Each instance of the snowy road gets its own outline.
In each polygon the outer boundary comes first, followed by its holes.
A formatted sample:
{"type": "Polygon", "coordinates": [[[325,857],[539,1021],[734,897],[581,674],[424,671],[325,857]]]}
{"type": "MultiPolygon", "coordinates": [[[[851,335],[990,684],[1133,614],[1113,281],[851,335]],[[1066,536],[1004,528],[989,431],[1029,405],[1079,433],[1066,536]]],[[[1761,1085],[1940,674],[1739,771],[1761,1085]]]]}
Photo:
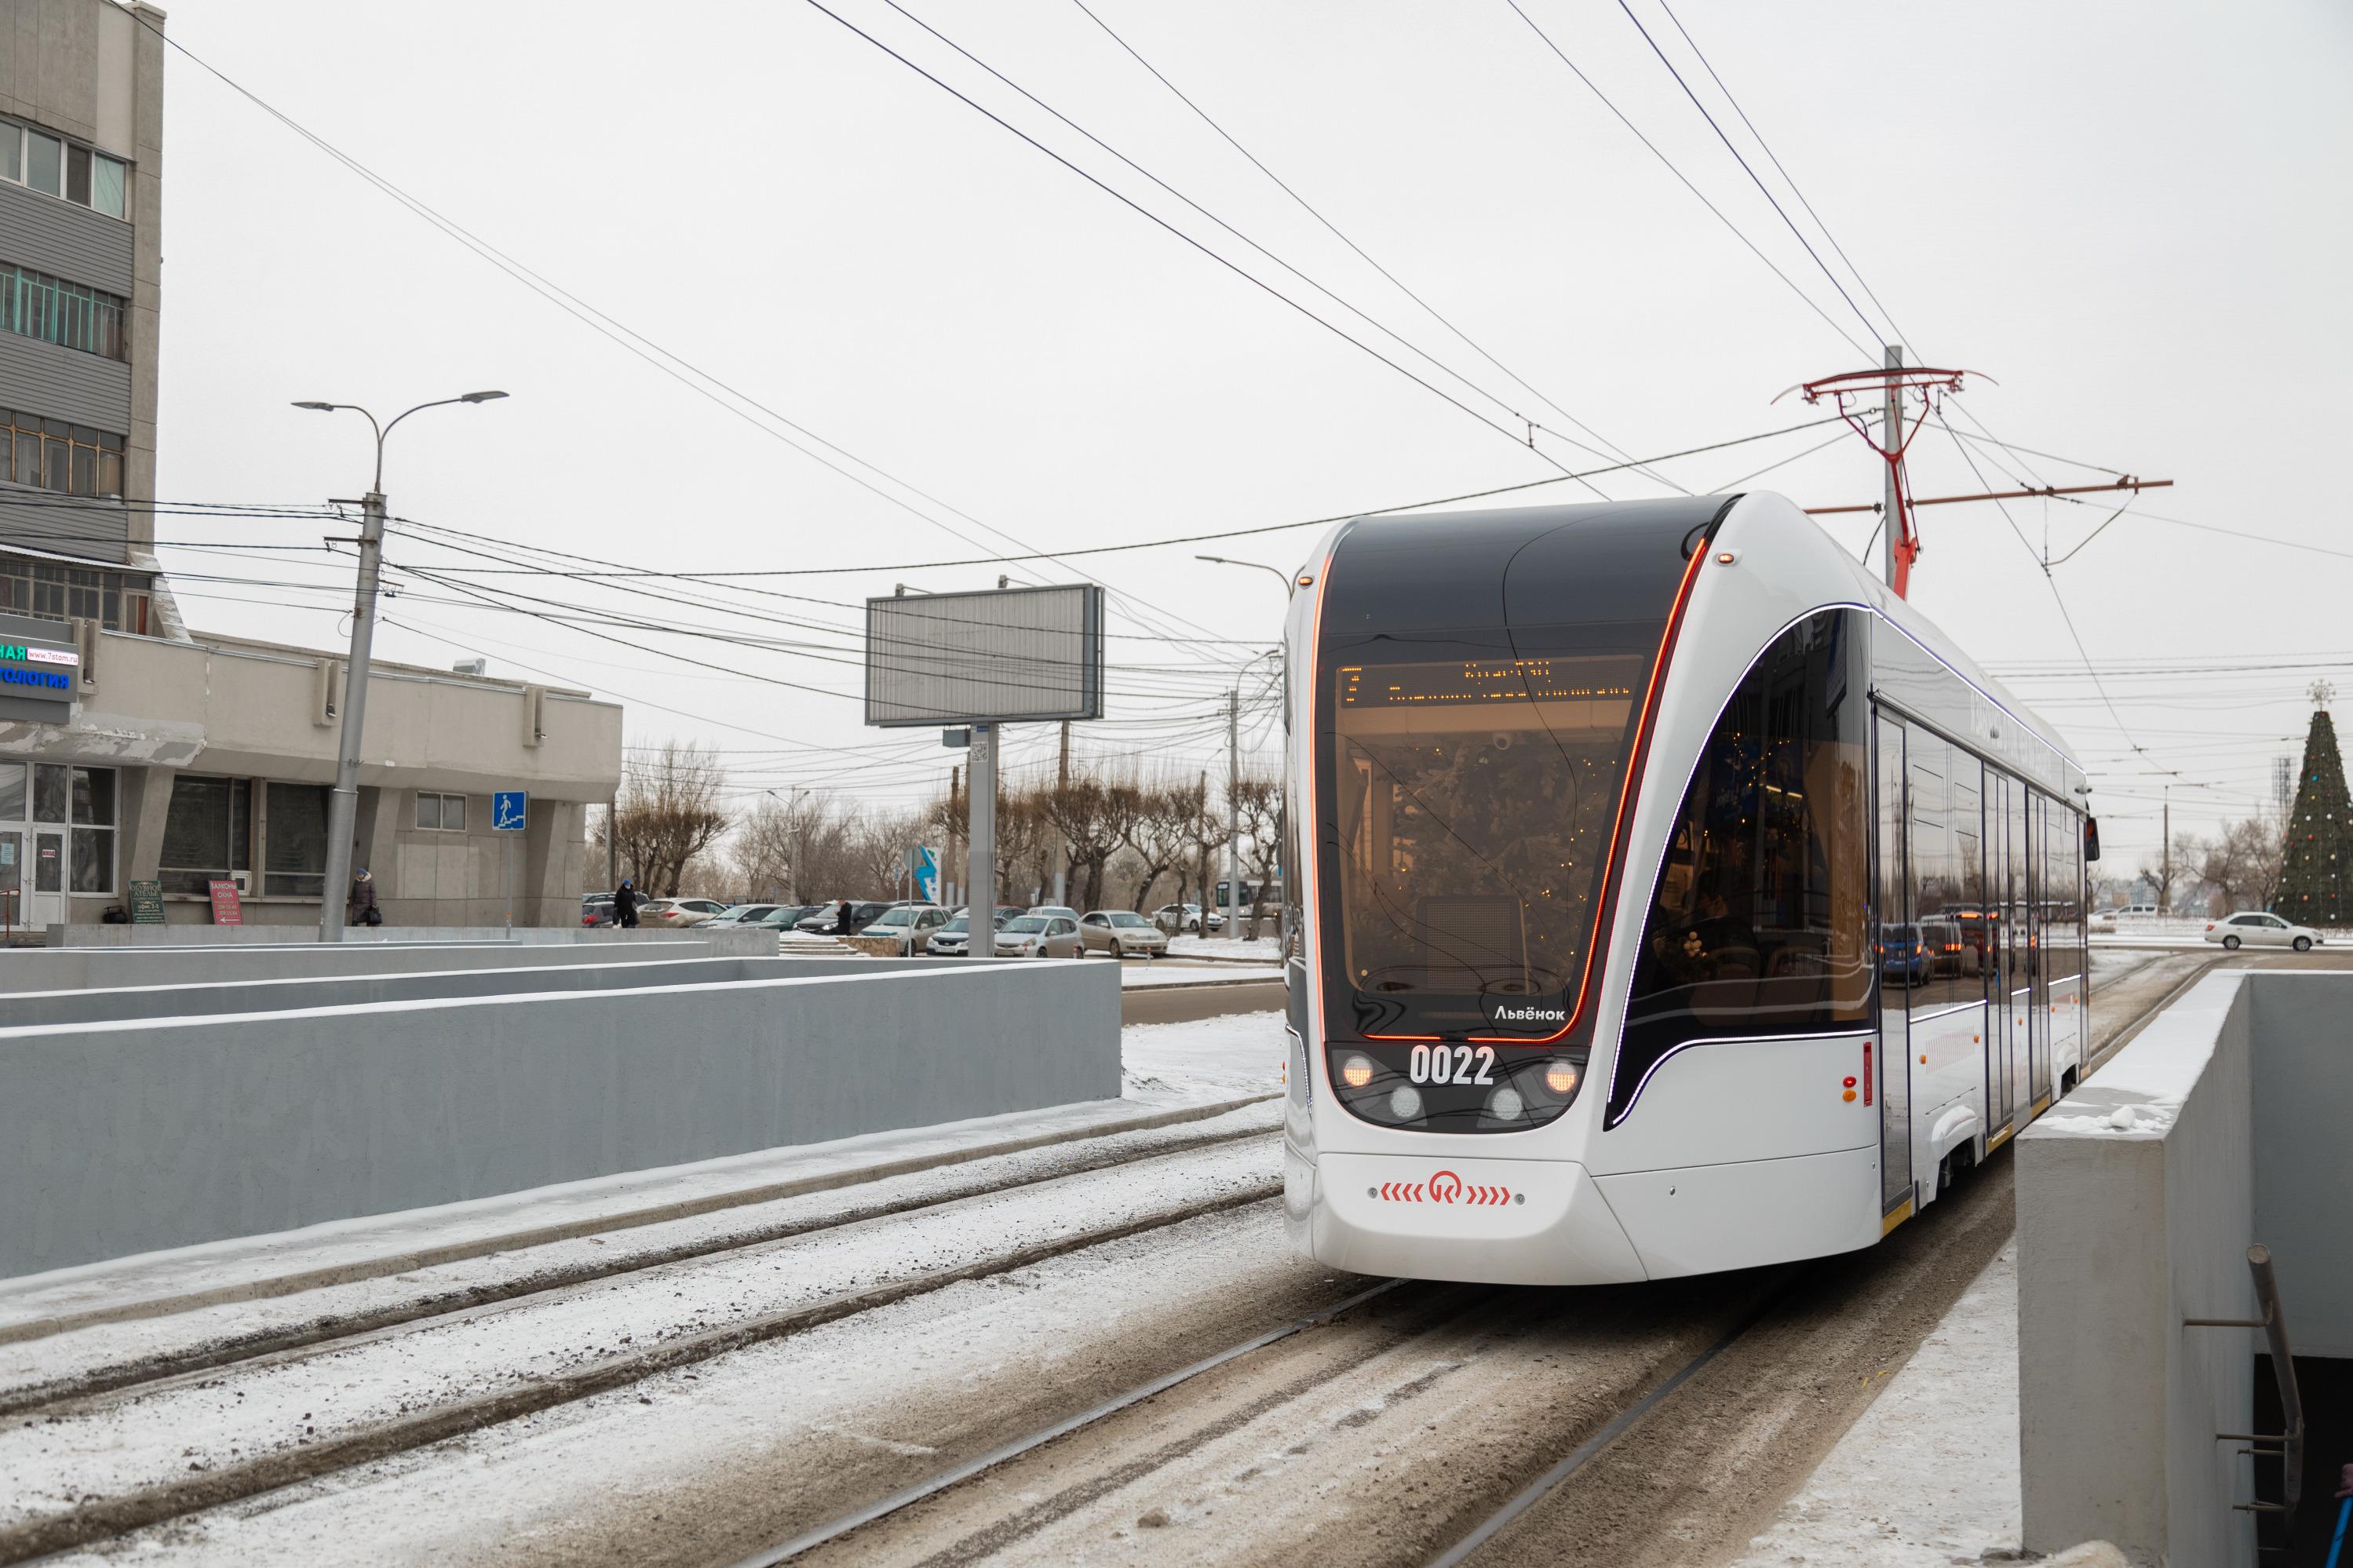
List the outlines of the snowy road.
{"type": "MultiPolygon", "coordinates": [[[[1205,1118],[839,1183],[822,1190],[249,1301],[226,1303],[0,1343],[0,1562],[87,1540],[73,1562],[730,1564],[1366,1289],[1287,1250],[1276,1193],[1275,1106],[1263,1102],[1205,1118]],[[216,1352],[227,1360],[110,1393],[68,1394],[216,1352]]],[[[1720,1559],[1761,1526],[2008,1236],[2007,1164],[2000,1162],[1876,1249],[1823,1264],[1693,1282],[1577,1291],[1410,1284],[1097,1421],[809,1554],[805,1562],[1421,1563],[1768,1298],[1767,1318],[1579,1477],[1490,1543],[1482,1562],[1684,1563],[1720,1559]]],[[[1281,1016],[1265,1012],[1126,1030],[1127,1092],[1139,1105],[1227,1101],[1279,1085],[1281,1016]]],[[[2187,959],[2108,971],[2102,1034],[2177,984],[2187,959]]]]}

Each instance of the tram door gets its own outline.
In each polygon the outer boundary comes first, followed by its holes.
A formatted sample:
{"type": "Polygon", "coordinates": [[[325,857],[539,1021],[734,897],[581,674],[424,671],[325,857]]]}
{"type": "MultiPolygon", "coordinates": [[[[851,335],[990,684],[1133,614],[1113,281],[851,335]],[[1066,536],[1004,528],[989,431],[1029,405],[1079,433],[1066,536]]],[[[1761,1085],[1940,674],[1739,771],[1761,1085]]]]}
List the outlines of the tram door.
{"type": "Polygon", "coordinates": [[[2020,906],[2018,858],[2021,847],[2010,825],[2020,785],[2014,779],[1989,768],[1986,784],[1986,901],[1993,930],[1989,933],[1988,956],[1990,973],[1987,1066],[1987,1112],[1989,1133],[2011,1125],[2017,1104],[2013,1057],[2023,1052],[2023,1024],[2016,996],[2020,966],[2020,906]]]}
{"type": "Polygon", "coordinates": [[[2026,837],[2026,792],[2021,781],[2005,778],[2003,795],[2004,835],[2009,868],[2005,920],[2004,1026],[2008,1082],[2003,1103],[2005,1116],[2013,1119],[2025,1101],[2031,1054],[2031,984],[2034,935],[2028,886],[2029,856],[2026,837]]]}
{"type": "Polygon", "coordinates": [[[2050,984],[2051,965],[2044,950],[2049,937],[2050,869],[2047,858],[2049,799],[2030,793],[2026,837],[2028,868],[2028,1030],[2030,1048],[2029,1097],[2038,1106],[2052,1095],[2052,1012],[2050,984]]]}
{"type": "Polygon", "coordinates": [[[1873,889],[1876,964],[1880,977],[1880,1026],[1876,1068],[1878,1078],[1883,1214],[1913,1195],[1908,1017],[1912,987],[1927,977],[1916,971],[1910,945],[1915,941],[1906,900],[1905,825],[1907,819],[1905,731],[1902,723],[1882,717],[1876,724],[1877,775],[1877,881],[1873,889]]]}

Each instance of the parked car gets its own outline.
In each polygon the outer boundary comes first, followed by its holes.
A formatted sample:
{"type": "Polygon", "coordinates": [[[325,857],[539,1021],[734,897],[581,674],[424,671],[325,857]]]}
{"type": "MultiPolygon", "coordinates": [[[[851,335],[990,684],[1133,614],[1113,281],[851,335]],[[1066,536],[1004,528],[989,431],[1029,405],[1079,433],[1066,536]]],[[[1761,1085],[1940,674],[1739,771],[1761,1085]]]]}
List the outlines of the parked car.
{"type": "MultiPolygon", "coordinates": [[[[1198,903],[1166,904],[1153,913],[1153,923],[1163,931],[1176,933],[1201,931],[1202,910],[1198,903]]],[[[1215,910],[1208,911],[1209,931],[1221,931],[1225,922],[1222,914],[1215,910]]]]}
{"type": "Polygon", "coordinates": [[[1030,907],[1025,913],[1048,918],[1058,917],[1066,918],[1075,922],[1080,919],[1080,912],[1069,906],[1056,906],[1040,905],[1030,907]]]}
{"type": "Polygon", "coordinates": [[[1123,957],[1136,952],[1154,959],[1167,952],[1168,936],[1143,916],[1128,910],[1092,911],[1078,922],[1082,952],[1103,951],[1123,957]]]}
{"type": "Polygon", "coordinates": [[[920,945],[927,942],[931,934],[948,922],[950,917],[946,910],[936,906],[903,904],[887,909],[874,921],[857,932],[860,937],[893,939],[897,944],[897,952],[902,955],[913,955],[920,945]]]}
{"type": "Polygon", "coordinates": [[[959,912],[931,932],[926,940],[924,952],[933,956],[967,956],[969,950],[969,916],[964,912],[959,912]]]}
{"type": "Polygon", "coordinates": [[[2290,947],[2298,952],[2306,952],[2321,943],[2324,938],[2314,929],[2293,924],[2278,915],[2258,911],[2243,911],[2232,914],[2220,921],[2208,922],[2203,932],[2204,940],[2234,950],[2243,945],[2290,947]]]}
{"type": "Polygon", "coordinates": [[[582,895],[581,903],[581,924],[586,927],[602,927],[615,925],[617,920],[613,896],[610,892],[582,895]]]}
{"type": "Polygon", "coordinates": [[[714,925],[733,925],[756,922],[760,918],[785,906],[762,903],[746,903],[730,906],[708,923],[714,925]]]}
{"type": "Polygon", "coordinates": [[[2125,906],[2116,911],[2120,916],[2130,918],[2138,917],[2156,918],[2159,912],[2158,906],[2153,903],[2136,903],[2125,906]]]}
{"type": "Polygon", "coordinates": [[[728,907],[717,900],[697,897],[654,899],[640,906],[638,913],[641,926],[684,927],[704,924],[724,912],[728,907]]]}
{"type": "Polygon", "coordinates": [[[1925,983],[1934,972],[1934,957],[1919,926],[1912,924],[1893,924],[1883,927],[1880,946],[1880,960],[1883,978],[1915,987],[1925,983]]]}
{"type": "Polygon", "coordinates": [[[2116,910],[2094,911],[2089,918],[2088,928],[2093,933],[2115,933],[2119,927],[2116,910]]]}
{"type": "Polygon", "coordinates": [[[1045,915],[1031,913],[1011,919],[995,934],[995,951],[999,957],[1079,957],[1082,952],[1076,916],[1068,915],[1045,915]]]}
{"type": "Polygon", "coordinates": [[[765,912],[733,923],[741,927],[783,931],[796,929],[818,906],[788,904],[765,907],[765,912]]]}
{"type": "MultiPolygon", "coordinates": [[[[829,933],[834,931],[841,901],[834,899],[812,907],[813,911],[799,921],[797,930],[829,933]]],[[[849,931],[857,931],[881,916],[891,905],[886,901],[851,901],[849,931]]]]}

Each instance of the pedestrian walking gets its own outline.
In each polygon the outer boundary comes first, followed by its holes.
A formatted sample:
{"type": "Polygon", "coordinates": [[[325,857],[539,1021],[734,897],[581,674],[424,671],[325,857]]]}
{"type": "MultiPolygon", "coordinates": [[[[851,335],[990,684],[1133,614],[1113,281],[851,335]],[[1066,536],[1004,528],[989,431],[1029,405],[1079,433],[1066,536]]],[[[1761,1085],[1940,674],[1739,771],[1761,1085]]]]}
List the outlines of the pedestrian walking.
{"type": "Polygon", "coordinates": [[[377,890],[369,871],[363,867],[354,873],[353,883],[347,899],[347,922],[370,927],[382,925],[382,916],[378,904],[377,890]]]}
{"type": "Polygon", "coordinates": [[[626,929],[636,929],[638,925],[638,908],[640,901],[631,879],[623,879],[613,897],[617,923],[626,929]]]}

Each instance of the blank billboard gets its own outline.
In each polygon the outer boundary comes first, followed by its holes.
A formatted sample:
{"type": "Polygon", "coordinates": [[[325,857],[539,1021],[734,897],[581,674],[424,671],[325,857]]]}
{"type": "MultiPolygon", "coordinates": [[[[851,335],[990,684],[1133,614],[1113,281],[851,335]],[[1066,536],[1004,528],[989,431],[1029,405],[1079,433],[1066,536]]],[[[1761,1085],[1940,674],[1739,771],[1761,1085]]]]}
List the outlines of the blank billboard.
{"type": "Polygon", "coordinates": [[[867,601],[866,723],[909,727],[974,721],[1033,721],[1098,719],[1103,716],[1104,599],[1100,585],[1082,584],[871,598],[867,601]]]}

